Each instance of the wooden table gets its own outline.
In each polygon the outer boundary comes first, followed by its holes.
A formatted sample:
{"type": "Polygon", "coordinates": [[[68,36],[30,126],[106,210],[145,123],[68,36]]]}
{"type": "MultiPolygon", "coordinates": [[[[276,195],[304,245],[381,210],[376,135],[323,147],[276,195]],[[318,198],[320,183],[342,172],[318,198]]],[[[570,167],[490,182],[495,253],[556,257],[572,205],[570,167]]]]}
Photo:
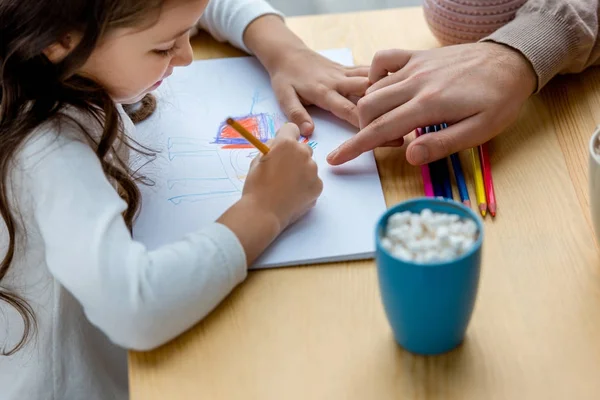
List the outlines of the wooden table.
{"type": "MultiPolygon", "coordinates": [[[[482,271],[479,297],[465,343],[450,354],[429,358],[412,355],[395,345],[380,302],[374,262],[370,261],[250,272],[249,278],[216,311],[189,332],[152,353],[130,353],[130,377],[132,400],[245,399],[273,400],[356,399],[458,399],[463,400],[512,399],[600,399],[600,263],[588,212],[587,166],[587,142],[595,126],[600,123],[600,71],[594,70],[578,76],[560,77],[527,103],[517,124],[492,142],[492,157],[499,208],[497,220],[487,219],[482,271]]],[[[351,47],[357,64],[368,64],[376,50],[391,47],[422,49],[438,46],[425,25],[420,8],[289,18],[289,26],[315,49],[351,47]]],[[[376,150],[378,163],[388,205],[422,194],[419,170],[406,164],[402,150],[376,150]]],[[[240,53],[201,37],[195,43],[197,58],[221,57],[240,53]]]]}

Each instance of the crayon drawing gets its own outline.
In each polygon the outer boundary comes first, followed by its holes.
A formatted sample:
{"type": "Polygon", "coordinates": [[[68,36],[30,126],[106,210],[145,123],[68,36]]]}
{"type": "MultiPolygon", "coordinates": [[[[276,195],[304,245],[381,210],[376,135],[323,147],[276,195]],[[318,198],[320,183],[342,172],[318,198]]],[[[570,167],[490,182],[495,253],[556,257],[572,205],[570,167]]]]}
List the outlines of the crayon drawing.
{"type": "Polygon", "coordinates": [[[183,137],[169,137],[167,140],[167,153],[169,161],[173,162],[176,158],[187,157],[210,157],[215,155],[218,149],[202,140],[198,139],[183,137]]]}
{"type": "Polygon", "coordinates": [[[167,200],[176,205],[186,202],[196,202],[211,198],[235,195],[239,194],[239,187],[233,184],[219,153],[219,148],[199,139],[180,137],[168,137],[167,142],[167,157],[169,161],[175,168],[193,165],[193,175],[189,172],[185,175],[167,179],[167,187],[169,194],[167,200]]]}
{"type": "MultiPolygon", "coordinates": [[[[255,107],[262,99],[259,90],[254,92],[249,114],[232,118],[263,143],[265,143],[274,138],[279,127],[285,122],[285,118],[277,114],[265,113],[255,113],[255,107]]],[[[213,143],[218,145],[223,149],[254,149],[254,147],[236,131],[223,120],[219,126],[215,140],[213,143]]],[[[316,142],[309,142],[308,138],[301,137],[300,141],[308,144],[315,148],[316,142]]]]}
{"type": "MultiPolygon", "coordinates": [[[[276,132],[274,119],[272,115],[265,113],[259,113],[261,114],[243,116],[243,117],[233,118],[254,136],[262,142],[265,143],[274,137],[276,132]]],[[[223,120],[220,126],[214,143],[219,145],[223,149],[251,149],[254,147],[236,131],[223,120]]]]}
{"type": "MultiPolygon", "coordinates": [[[[169,137],[167,141],[167,150],[168,160],[176,167],[180,165],[193,165],[194,176],[179,177],[168,179],[167,185],[170,195],[167,200],[176,205],[183,203],[202,201],[227,196],[235,196],[241,194],[246,177],[252,161],[259,153],[246,139],[226,123],[226,118],[220,124],[216,135],[212,141],[186,137],[169,137]]],[[[249,114],[233,118],[264,144],[275,137],[277,130],[277,126],[281,126],[286,120],[277,114],[254,112],[256,104],[261,101],[260,92],[255,90],[249,114]]],[[[318,144],[302,136],[299,141],[307,144],[314,149],[318,144]]]]}
{"type": "Polygon", "coordinates": [[[180,179],[172,179],[168,181],[169,190],[174,190],[174,195],[167,199],[176,206],[184,202],[197,202],[212,198],[224,197],[239,194],[239,189],[227,178],[184,178],[180,179]]]}

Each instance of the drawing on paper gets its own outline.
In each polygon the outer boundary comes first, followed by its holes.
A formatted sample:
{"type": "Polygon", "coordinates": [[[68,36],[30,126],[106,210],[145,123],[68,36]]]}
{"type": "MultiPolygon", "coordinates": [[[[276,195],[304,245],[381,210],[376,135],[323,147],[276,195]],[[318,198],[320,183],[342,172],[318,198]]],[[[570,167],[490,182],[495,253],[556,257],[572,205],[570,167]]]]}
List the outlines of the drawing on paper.
{"type": "MultiPolygon", "coordinates": [[[[194,202],[228,196],[240,195],[242,191],[244,182],[252,160],[257,156],[258,152],[251,144],[224,121],[219,126],[216,136],[213,141],[208,142],[201,139],[182,137],[169,137],[167,145],[169,162],[193,162],[196,176],[183,178],[169,179],[166,186],[174,194],[167,199],[176,205],[186,202],[194,202]]],[[[275,114],[254,112],[255,105],[261,101],[260,94],[257,90],[254,94],[250,111],[247,115],[232,117],[264,144],[274,138],[277,131],[276,126],[281,124],[284,120],[275,114]]],[[[300,141],[316,149],[317,143],[301,136],[300,141]]]]}
{"type": "Polygon", "coordinates": [[[183,179],[168,180],[168,185],[170,190],[175,190],[180,189],[181,191],[177,194],[168,198],[169,201],[176,205],[186,202],[193,202],[202,201],[211,198],[225,197],[240,194],[239,189],[227,178],[183,178],[183,179]]]}
{"type": "Polygon", "coordinates": [[[179,157],[210,157],[216,150],[213,146],[199,139],[183,137],[169,137],[167,140],[167,153],[169,161],[172,161],[179,157]]]}
{"type": "Polygon", "coordinates": [[[194,202],[212,198],[235,195],[239,194],[239,188],[232,181],[219,154],[219,148],[200,139],[181,137],[170,137],[167,141],[167,156],[169,161],[176,164],[183,163],[193,163],[194,176],[172,178],[167,180],[167,187],[172,195],[167,199],[174,204],[178,205],[184,202],[194,202]]]}
{"type": "MultiPolygon", "coordinates": [[[[264,143],[273,138],[276,132],[274,119],[272,115],[265,113],[262,113],[253,115],[252,114],[234,119],[260,141],[264,143]]],[[[254,147],[234,129],[223,120],[220,126],[214,143],[218,145],[223,149],[251,149],[254,147]]]]}
{"type": "MultiPolygon", "coordinates": [[[[283,118],[279,117],[275,114],[265,113],[254,113],[255,105],[262,100],[259,91],[255,91],[249,113],[247,115],[232,117],[256,138],[265,143],[274,138],[277,131],[276,125],[280,125],[284,122],[283,118]]],[[[214,143],[218,145],[223,149],[255,149],[250,143],[224,121],[220,124],[214,143]]],[[[316,147],[316,142],[309,142],[308,138],[301,136],[300,142],[307,143],[312,147],[316,147]]]]}

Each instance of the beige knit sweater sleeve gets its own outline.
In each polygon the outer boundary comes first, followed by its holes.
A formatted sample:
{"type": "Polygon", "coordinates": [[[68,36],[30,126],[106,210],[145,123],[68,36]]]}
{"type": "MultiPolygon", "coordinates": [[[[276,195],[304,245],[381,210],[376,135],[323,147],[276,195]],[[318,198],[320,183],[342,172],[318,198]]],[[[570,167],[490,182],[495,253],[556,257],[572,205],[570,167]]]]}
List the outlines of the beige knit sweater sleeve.
{"type": "Polygon", "coordinates": [[[514,20],[482,40],[491,41],[504,44],[520,51],[532,64],[538,78],[538,86],[536,91],[541,90],[556,74],[573,73],[580,72],[589,66],[600,64],[600,41],[599,32],[600,0],[529,0],[518,12],[514,20]]]}

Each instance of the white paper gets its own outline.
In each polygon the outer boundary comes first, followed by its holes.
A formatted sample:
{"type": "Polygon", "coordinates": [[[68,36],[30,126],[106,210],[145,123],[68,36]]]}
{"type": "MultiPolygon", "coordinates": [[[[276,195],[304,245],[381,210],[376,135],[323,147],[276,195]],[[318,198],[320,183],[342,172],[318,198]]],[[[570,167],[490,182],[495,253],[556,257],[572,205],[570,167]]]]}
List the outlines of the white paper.
{"type": "MultiPolygon", "coordinates": [[[[236,119],[250,115],[264,134],[271,136],[286,121],[271,87],[268,75],[254,57],[198,61],[187,67],[178,69],[157,91],[158,106],[153,116],[139,125],[136,137],[141,143],[159,152],[155,160],[141,169],[142,173],[154,182],[153,186],[140,186],[143,195],[141,212],[134,226],[134,237],[151,249],[179,240],[186,234],[214,221],[240,198],[245,174],[257,149],[223,149],[232,139],[219,136],[220,129],[228,115],[236,119]]],[[[358,131],[354,127],[321,110],[310,109],[316,128],[310,140],[325,188],[314,209],[283,233],[254,264],[252,268],[261,268],[371,258],[374,254],[374,226],[386,207],[373,153],[369,152],[342,166],[332,167],[326,161],[327,154],[358,131]]],[[[351,51],[344,49],[322,52],[329,58],[345,65],[353,65],[351,51]]]]}

